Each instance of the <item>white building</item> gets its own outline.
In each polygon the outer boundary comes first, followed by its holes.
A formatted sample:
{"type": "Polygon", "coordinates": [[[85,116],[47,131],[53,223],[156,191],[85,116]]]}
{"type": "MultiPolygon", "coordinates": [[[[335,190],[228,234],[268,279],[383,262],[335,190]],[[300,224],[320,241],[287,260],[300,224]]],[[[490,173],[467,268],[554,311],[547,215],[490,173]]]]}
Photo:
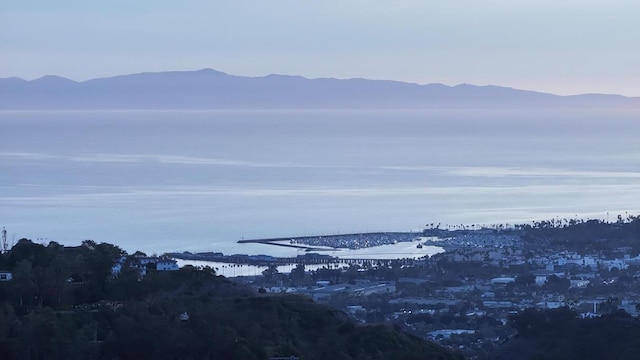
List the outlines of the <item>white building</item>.
{"type": "Polygon", "coordinates": [[[174,271],[179,270],[179,266],[177,265],[177,261],[169,258],[163,257],[136,257],[134,261],[139,268],[145,268],[149,265],[154,264],[157,271],[174,271]]]}
{"type": "Polygon", "coordinates": [[[180,269],[176,261],[172,259],[163,257],[162,258],[156,257],[136,256],[132,258],[123,257],[113,265],[111,271],[114,276],[118,275],[122,270],[124,266],[137,269],[141,278],[147,275],[147,266],[153,266],[154,264],[157,271],[176,271],[180,269]]]}
{"type": "Polygon", "coordinates": [[[497,277],[499,278],[495,278],[491,279],[491,284],[496,285],[504,285],[515,282],[515,278],[509,277],[497,277]]]}
{"type": "Polygon", "coordinates": [[[179,270],[179,267],[176,260],[166,258],[162,258],[161,260],[160,258],[156,264],[156,267],[157,271],[175,271],[179,270]]]}

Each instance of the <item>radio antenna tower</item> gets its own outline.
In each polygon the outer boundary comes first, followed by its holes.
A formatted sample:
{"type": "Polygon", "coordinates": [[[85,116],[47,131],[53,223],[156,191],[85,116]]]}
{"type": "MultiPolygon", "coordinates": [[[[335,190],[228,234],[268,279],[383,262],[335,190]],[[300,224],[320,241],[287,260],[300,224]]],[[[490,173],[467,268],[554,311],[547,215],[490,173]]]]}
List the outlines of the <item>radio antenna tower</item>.
{"type": "Polygon", "coordinates": [[[7,236],[7,231],[5,227],[3,225],[2,234],[2,253],[6,253],[8,251],[7,236]]]}

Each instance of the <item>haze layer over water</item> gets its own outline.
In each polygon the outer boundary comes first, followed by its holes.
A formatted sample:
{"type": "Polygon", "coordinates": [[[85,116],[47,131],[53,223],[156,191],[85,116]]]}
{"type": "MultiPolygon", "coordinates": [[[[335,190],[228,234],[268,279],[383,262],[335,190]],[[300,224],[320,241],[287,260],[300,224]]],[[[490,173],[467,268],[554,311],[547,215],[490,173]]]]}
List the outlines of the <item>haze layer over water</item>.
{"type": "Polygon", "coordinates": [[[129,251],[162,252],[176,250],[220,251],[226,253],[273,253],[273,247],[235,244],[238,239],[310,235],[344,232],[417,230],[430,223],[455,224],[512,223],[557,217],[605,218],[607,213],[637,212],[640,201],[640,128],[639,111],[450,110],[405,111],[162,111],[0,112],[0,225],[6,226],[10,236],[75,245],[86,239],[115,243],[129,251]]]}

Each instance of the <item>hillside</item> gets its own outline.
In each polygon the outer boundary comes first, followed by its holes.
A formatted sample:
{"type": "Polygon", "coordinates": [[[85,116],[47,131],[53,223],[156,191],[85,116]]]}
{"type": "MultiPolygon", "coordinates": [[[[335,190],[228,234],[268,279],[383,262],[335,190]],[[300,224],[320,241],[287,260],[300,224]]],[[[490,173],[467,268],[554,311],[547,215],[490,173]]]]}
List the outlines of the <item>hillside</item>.
{"type": "Polygon", "coordinates": [[[622,310],[590,319],[581,319],[576,317],[576,313],[568,308],[540,311],[531,308],[511,317],[511,322],[518,333],[486,358],[491,360],[532,359],[595,359],[637,359],[640,355],[640,322],[622,310]]]}
{"type": "Polygon", "coordinates": [[[47,76],[31,81],[15,78],[0,79],[0,110],[93,109],[310,109],[409,108],[418,109],[441,108],[597,108],[640,108],[640,98],[631,98],[615,95],[601,95],[593,94],[570,96],[558,96],[550,94],[495,86],[477,86],[466,84],[451,86],[440,84],[421,85],[394,81],[355,79],[342,80],[329,78],[307,79],[299,76],[271,75],[263,77],[234,76],[210,69],[196,71],[144,73],[96,79],[78,82],[56,76],[47,76]]]}
{"type": "Polygon", "coordinates": [[[259,295],[250,289],[215,274],[211,268],[184,267],[177,271],[149,271],[143,278],[135,267],[123,270],[116,276],[111,275],[111,266],[123,256],[129,261],[135,261],[135,256],[128,256],[116,246],[86,241],[79,247],[64,247],[53,242],[45,247],[22,238],[11,250],[0,257],[0,269],[13,273],[12,280],[0,282],[0,353],[4,359],[265,359],[275,356],[297,356],[303,359],[457,359],[461,357],[441,347],[386,326],[358,326],[343,313],[300,296],[259,295]]]}

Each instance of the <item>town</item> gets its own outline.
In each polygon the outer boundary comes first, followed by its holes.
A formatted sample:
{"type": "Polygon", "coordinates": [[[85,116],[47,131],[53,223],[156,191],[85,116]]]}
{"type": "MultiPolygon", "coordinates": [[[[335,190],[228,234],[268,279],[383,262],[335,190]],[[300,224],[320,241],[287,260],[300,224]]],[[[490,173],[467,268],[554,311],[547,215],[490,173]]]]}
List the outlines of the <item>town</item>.
{"type": "MultiPolygon", "coordinates": [[[[463,352],[468,358],[476,358],[493,350],[516,333],[510,321],[513,316],[531,308],[540,310],[570,308],[579,318],[593,318],[621,312],[637,318],[640,310],[640,220],[635,216],[620,217],[613,224],[600,220],[566,220],[554,219],[524,225],[444,229],[428,225],[421,235],[425,241],[418,244],[444,247],[445,252],[424,258],[344,263],[325,255],[307,254],[298,257],[297,266],[289,273],[280,273],[276,264],[277,258],[253,258],[267,267],[260,276],[236,277],[237,281],[247,283],[261,293],[297,293],[341,309],[361,323],[392,323],[411,333],[463,352]],[[308,260],[317,256],[325,261],[325,265],[311,269],[308,260]]],[[[290,242],[319,246],[331,246],[336,243],[344,245],[345,237],[298,239],[290,242]]],[[[362,240],[365,235],[348,235],[360,244],[370,244],[362,240]]],[[[401,241],[416,241],[406,235],[401,241]]],[[[384,237],[389,243],[394,237],[384,237]]],[[[376,233],[374,237],[380,239],[381,235],[376,233]]]]}
{"type": "MultiPolygon", "coordinates": [[[[190,288],[180,284],[189,279],[202,286],[201,276],[219,278],[214,267],[185,265],[181,269],[176,259],[219,262],[263,269],[255,276],[238,276],[226,281],[237,285],[242,297],[245,288],[257,297],[290,299],[294,296],[329,306],[361,324],[386,324],[423,339],[435,342],[470,359],[494,358],[518,337],[527,334],[557,336],[570,319],[592,323],[591,335],[603,329],[595,321],[613,319],[637,319],[640,314],[640,217],[627,215],[614,222],[599,220],[555,219],[510,226],[504,225],[444,228],[429,225],[416,237],[416,233],[394,233],[350,234],[282,240],[290,244],[329,247],[339,244],[355,248],[407,243],[413,247],[437,246],[445,250],[431,256],[391,259],[348,259],[310,252],[295,257],[281,258],[262,255],[226,255],[217,252],[199,253],[169,253],[157,256],[138,252],[129,255],[115,246],[88,240],[76,247],[65,247],[53,242],[46,246],[22,239],[9,251],[4,231],[2,265],[0,273],[0,295],[11,301],[17,314],[24,316],[44,305],[60,310],[60,314],[97,311],[112,313],[134,299],[154,302],[157,297],[147,295],[166,286],[182,289],[192,296],[190,288]],[[290,272],[279,271],[286,262],[291,263],[290,272]],[[47,279],[57,279],[44,288],[47,279]]],[[[639,328],[636,323],[617,323],[611,333],[634,335],[639,328]]],[[[189,322],[190,314],[179,305],[172,316],[182,322],[189,322]]],[[[216,293],[210,292],[197,298],[206,302],[213,293],[222,296],[232,290],[216,293]]],[[[109,332],[101,332],[93,338],[108,338],[109,332]]],[[[572,344],[565,339],[561,343],[572,344]]]]}

